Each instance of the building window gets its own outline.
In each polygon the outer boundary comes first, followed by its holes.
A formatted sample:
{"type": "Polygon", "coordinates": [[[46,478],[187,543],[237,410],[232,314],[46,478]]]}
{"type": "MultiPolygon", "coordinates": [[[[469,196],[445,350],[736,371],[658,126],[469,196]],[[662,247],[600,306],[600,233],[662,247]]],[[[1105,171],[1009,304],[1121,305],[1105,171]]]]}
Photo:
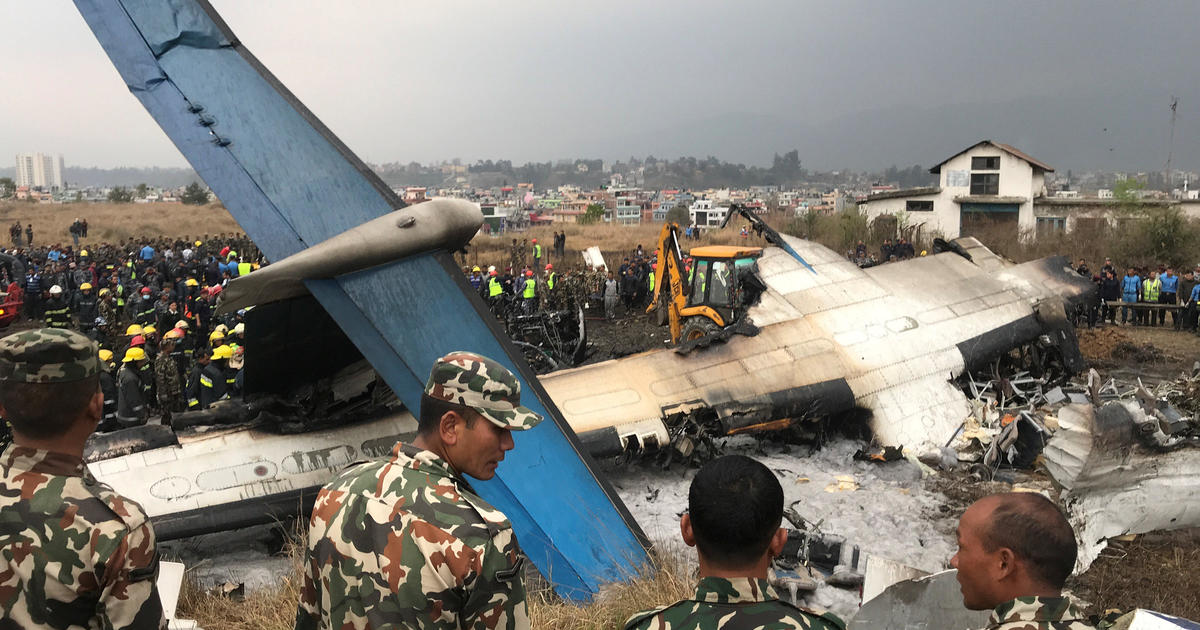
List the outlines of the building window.
{"type": "Polygon", "coordinates": [[[906,200],[906,211],[912,212],[913,211],[933,211],[933,200],[906,200]]]}
{"type": "Polygon", "coordinates": [[[1059,217],[1037,217],[1036,222],[1036,233],[1038,238],[1048,237],[1063,234],[1065,231],[1065,218],[1059,217]]]}
{"type": "Polygon", "coordinates": [[[999,174],[980,173],[982,174],[972,173],[970,183],[970,195],[998,195],[999,179],[999,174]]]}
{"type": "Polygon", "coordinates": [[[979,157],[972,157],[971,166],[972,170],[999,170],[1000,166],[1000,156],[981,156],[979,157]]]}

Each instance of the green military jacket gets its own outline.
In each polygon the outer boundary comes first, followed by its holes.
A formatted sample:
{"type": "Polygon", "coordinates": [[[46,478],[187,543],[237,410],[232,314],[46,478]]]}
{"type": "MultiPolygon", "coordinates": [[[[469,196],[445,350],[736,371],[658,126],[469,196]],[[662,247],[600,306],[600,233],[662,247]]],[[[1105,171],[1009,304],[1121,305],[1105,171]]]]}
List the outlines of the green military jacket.
{"type": "Polygon", "coordinates": [[[296,624],[296,630],[356,628],[487,629],[520,629],[529,628],[521,553],[507,517],[480,498],[448,464],[434,453],[398,442],[389,459],[367,462],[348,468],[322,489],[316,500],[310,524],[300,604],[296,624]]]}
{"type": "Polygon", "coordinates": [[[691,599],[635,614],[625,624],[625,630],[744,630],[756,629],[775,630],[809,629],[816,630],[844,630],[845,624],[834,615],[806,610],[779,599],[767,580],[756,578],[729,578],[703,577],[699,582],[695,596],[691,599]]]}
{"type": "Polygon", "coordinates": [[[131,630],[167,628],[156,586],[158,560],[154,533],[141,506],[116,494],[111,488],[95,480],[78,457],[10,444],[0,455],[0,628],[44,629],[71,628],[131,630]]]}
{"type": "Polygon", "coordinates": [[[1000,605],[993,610],[986,630],[1094,630],[1094,626],[1089,623],[1081,610],[1064,597],[1021,597],[1000,605]]]}

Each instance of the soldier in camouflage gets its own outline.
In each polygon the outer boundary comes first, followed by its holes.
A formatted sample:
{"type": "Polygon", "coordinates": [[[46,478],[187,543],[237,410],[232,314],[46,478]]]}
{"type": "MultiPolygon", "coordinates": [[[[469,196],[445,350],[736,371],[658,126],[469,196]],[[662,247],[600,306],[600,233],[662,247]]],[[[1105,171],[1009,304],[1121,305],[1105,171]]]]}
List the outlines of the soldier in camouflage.
{"type": "Polygon", "coordinates": [[[160,343],[158,355],[154,358],[154,373],[158,403],[164,424],[169,424],[172,414],[186,411],[186,405],[183,399],[183,387],[178,366],[175,359],[172,355],[177,339],[172,335],[163,338],[160,343]]]}
{"type": "Polygon", "coordinates": [[[84,444],[101,419],[103,400],[99,387],[100,363],[95,345],[87,337],[70,330],[35,329],[0,338],[0,409],[13,430],[13,443],[0,452],[0,628],[44,629],[85,628],[123,630],[167,628],[155,583],[158,563],[154,533],[142,508],[91,477],[82,459],[84,444]]]}
{"type": "Polygon", "coordinates": [[[491,359],[467,352],[453,352],[435,361],[422,398],[417,436],[412,444],[397,443],[390,458],[360,464],[347,469],[320,491],[312,515],[296,629],[388,628],[471,629],[529,628],[522,568],[524,559],[507,518],[475,493],[463,475],[490,480],[506,451],[514,448],[511,432],[533,428],[542,418],[520,404],[520,384],[512,373],[491,359]]]}
{"type": "Polygon", "coordinates": [[[745,630],[764,628],[775,630],[803,629],[844,630],[845,624],[835,615],[798,607],[780,599],[767,579],[771,558],[780,554],[787,539],[787,531],[781,528],[783,513],[783,491],[774,474],[762,464],[748,457],[732,455],[714,459],[703,466],[694,477],[689,490],[689,509],[681,518],[681,531],[684,542],[698,550],[700,580],[694,596],[671,605],[637,613],[625,623],[626,630],[745,630]]]}
{"type": "Polygon", "coordinates": [[[1071,525],[1053,502],[1037,493],[1009,493],[988,496],[976,502],[963,514],[957,531],[958,549],[950,564],[957,570],[965,607],[974,610],[992,609],[987,630],[1090,630],[1094,628],[1079,608],[1062,595],[1063,586],[1073,569],[1078,551],[1071,525]]]}

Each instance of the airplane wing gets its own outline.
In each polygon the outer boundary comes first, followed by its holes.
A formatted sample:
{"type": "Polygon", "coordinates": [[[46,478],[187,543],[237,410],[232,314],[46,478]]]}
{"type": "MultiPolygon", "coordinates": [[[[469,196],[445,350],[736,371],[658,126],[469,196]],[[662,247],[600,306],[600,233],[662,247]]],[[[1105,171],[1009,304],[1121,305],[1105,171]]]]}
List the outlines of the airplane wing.
{"type": "MultiPolygon", "coordinates": [[[[215,11],[205,0],[75,0],[76,5],[130,89],[270,260],[278,261],[402,206],[394,193],[244,48],[215,11]]],[[[509,517],[527,554],[564,597],[585,600],[604,582],[628,577],[648,560],[642,533],[611,487],[598,477],[557,408],[473,292],[448,253],[430,252],[334,278],[306,281],[308,288],[408,407],[416,410],[429,367],[439,355],[462,348],[495,358],[519,375],[525,392],[524,404],[553,420],[517,437],[517,448],[507,456],[494,480],[475,485],[481,494],[509,517]]]]}

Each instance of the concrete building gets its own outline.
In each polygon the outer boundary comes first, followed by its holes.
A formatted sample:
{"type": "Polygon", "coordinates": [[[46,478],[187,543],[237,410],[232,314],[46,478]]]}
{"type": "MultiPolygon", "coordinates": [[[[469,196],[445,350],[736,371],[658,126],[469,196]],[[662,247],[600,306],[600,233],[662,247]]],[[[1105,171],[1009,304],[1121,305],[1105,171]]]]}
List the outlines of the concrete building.
{"type": "Polygon", "coordinates": [[[45,191],[53,192],[64,188],[63,175],[63,157],[40,153],[25,153],[16,155],[16,185],[34,188],[40,188],[45,191]]]}
{"type": "Polygon", "coordinates": [[[973,230],[986,225],[1011,225],[1014,231],[1023,235],[1036,234],[1038,221],[1034,209],[1035,200],[1045,197],[1045,174],[1055,169],[1008,145],[985,140],[969,147],[935,165],[930,172],[939,176],[938,186],[885,192],[868,196],[860,207],[870,219],[907,212],[909,225],[922,224],[924,233],[937,233],[949,238],[972,234],[973,230]]]}

